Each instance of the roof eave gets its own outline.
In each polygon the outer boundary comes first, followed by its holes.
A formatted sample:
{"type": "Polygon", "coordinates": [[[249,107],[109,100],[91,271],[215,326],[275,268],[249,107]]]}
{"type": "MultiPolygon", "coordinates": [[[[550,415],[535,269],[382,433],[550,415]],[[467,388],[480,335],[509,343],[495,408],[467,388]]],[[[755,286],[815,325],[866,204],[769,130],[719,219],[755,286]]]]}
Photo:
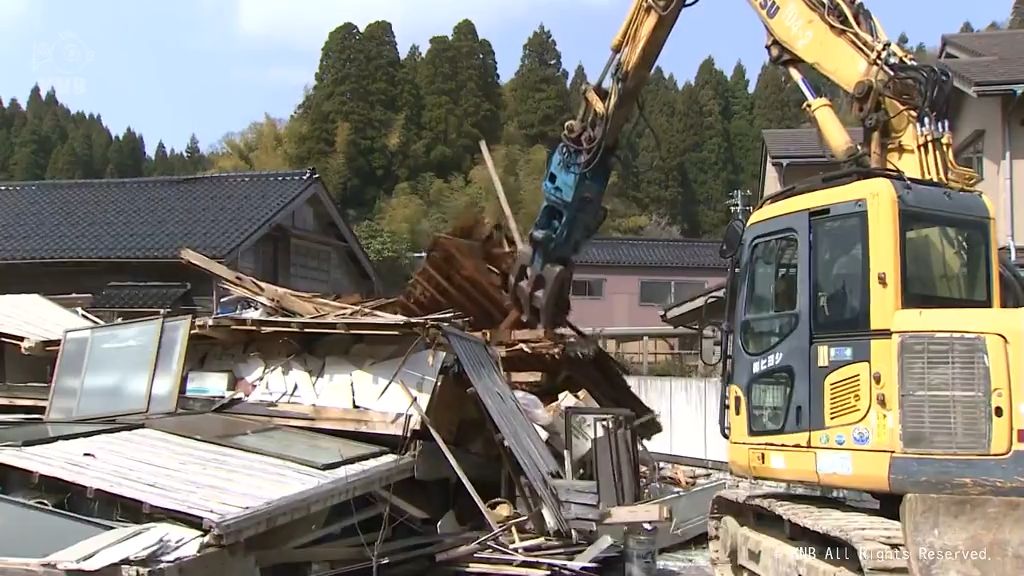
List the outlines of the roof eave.
{"type": "Polygon", "coordinates": [[[989,96],[1011,94],[1017,94],[1024,93],[1024,81],[1019,80],[1008,82],[986,83],[978,83],[974,85],[973,92],[978,96],[989,96]]]}
{"type": "MultiPolygon", "coordinates": [[[[180,262],[180,258],[176,257],[158,258],[94,258],[46,258],[14,259],[0,260],[0,265],[33,264],[78,263],[84,264],[93,263],[171,263],[180,262]]],[[[222,254],[206,256],[214,261],[222,261],[225,259],[222,254]]]]}

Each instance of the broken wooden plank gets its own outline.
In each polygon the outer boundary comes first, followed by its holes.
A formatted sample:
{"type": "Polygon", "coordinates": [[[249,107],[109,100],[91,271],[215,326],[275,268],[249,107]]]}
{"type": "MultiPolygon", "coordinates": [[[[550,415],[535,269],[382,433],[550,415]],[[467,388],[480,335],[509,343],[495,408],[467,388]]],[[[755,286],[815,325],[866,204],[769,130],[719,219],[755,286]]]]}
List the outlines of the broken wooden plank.
{"type": "Polygon", "coordinates": [[[293,291],[266,283],[234,270],[191,249],[184,248],[179,252],[182,260],[215,276],[227,283],[229,288],[270,307],[302,316],[311,316],[320,313],[323,309],[301,298],[293,291]]]}
{"type": "Polygon", "coordinates": [[[475,555],[476,558],[490,560],[494,560],[518,564],[537,564],[554,566],[576,570],[583,570],[589,568],[598,568],[600,565],[590,562],[581,562],[548,558],[543,558],[527,557],[485,552],[482,552],[475,555]]]}
{"type": "Polygon", "coordinates": [[[584,504],[568,503],[563,503],[561,509],[564,516],[568,519],[600,521],[604,519],[607,514],[598,506],[589,506],[584,504]]]}
{"type": "Polygon", "coordinates": [[[470,563],[466,564],[454,565],[447,568],[460,572],[475,574],[492,574],[518,576],[546,576],[552,573],[550,570],[491,564],[481,563],[470,563]]]}
{"type": "Polygon", "coordinates": [[[574,561],[584,563],[590,562],[597,558],[600,554],[614,543],[614,539],[608,534],[603,535],[594,542],[585,550],[574,558],[574,561]]]}
{"type": "Polygon", "coordinates": [[[612,507],[607,510],[602,522],[604,524],[619,524],[650,523],[663,522],[671,519],[671,509],[661,504],[635,504],[637,505],[618,506],[612,507]]]}

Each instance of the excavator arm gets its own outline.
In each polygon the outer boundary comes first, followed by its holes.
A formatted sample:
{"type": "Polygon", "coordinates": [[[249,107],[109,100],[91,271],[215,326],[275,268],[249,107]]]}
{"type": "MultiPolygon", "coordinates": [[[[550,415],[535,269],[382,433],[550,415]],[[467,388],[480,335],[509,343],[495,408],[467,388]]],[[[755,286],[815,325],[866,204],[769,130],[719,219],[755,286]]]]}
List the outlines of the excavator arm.
{"type": "Polygon", "coordinates": [[[898,171],[909,177],[927,180],[959,189],[971,189],[980,181],[975,173],[957,164],[952,155],[953,142],[950,127],[949,106],[953,85],[950,73],[939,67],[916,62],[914,57],[888,38],[881,25],[864,4],[854,0],[748,0],[767,29],[769,61],[787,69],[807,98],[806,108],[816,123],[825,142],[837,159],[858,161],[873,168],[898,171]],[[799,65],[806,65],[822,74],[852,97],[855,111],[866,130],[867,151],[856,146],[834,112],[829,101],[818,96],[799,70],[799,65]]]}
{"type": "MultiPolygon", "coordinates": [[[[747,0],[767,29],[769,61],[786,69],[806,97],[805,107],[835,158],[841,161],[884,170],[961,189],[971,189],[978,183],[978,175],[958,165],[953,158],[949,111],[952,82],[949,73],[936,66],[922,65],[888,37],[872,14],[858,0],[747,0]],[[799,69],[809,65],[850,95],[866,132],[867,150],[853,141],[828,99],[818,95],[799,69]]],[[[544,200],[528,239],[509,278],[509,292],[525,324],[551,329],[564,325],[568,312],[574,258],[584,244],[599,230],[608,213],[602,202],[612,170],[611,162],[623,128],[636,109],[638,98],[682,11],[700,0],[635,0],[611,46],[611,54],[597,82],[585,88],[583,103],[575,118],[565,123],[561,141],[551,156],[543,185],[544,200]]]]}
{"type": "Polygon", "coordinates": [[[529,247],[521,251],[509,281],[509,291],[522,318],[528,325],[552,328],[563,325],[568,313],[573,259],[584,243],[598,231],[608,213],[602,202],[612,170],[612,161],[622,130],[634,112],[641,92],[682,10],[700,0],[634,0],[626,19],[612,42],[610,55],[600,76],[594,84],[585,87],[581,106],[575,118],[566,122],[560,142],[551,156],[542,186],[544,200],[528,239],[529,247]]]}

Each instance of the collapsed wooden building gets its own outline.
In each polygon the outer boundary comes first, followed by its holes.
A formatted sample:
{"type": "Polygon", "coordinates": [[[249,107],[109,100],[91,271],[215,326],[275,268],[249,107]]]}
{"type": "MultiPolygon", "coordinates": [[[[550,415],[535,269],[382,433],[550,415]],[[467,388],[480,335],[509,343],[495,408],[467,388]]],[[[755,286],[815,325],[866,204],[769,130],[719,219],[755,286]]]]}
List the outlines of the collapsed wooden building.
{"type": "Polygon", "coordinates": [[[701,533],[709,499],[722,483],[653,459],[641,445],[661,430],[657,415],[630,390],[621,365],[581,333],[522,330],[501,288],[512,250],[499,227],[479,225],[438,237],[405,293],[398,298],[362,301],[294,291],[260,281],[187,249],[181,259],[211,275],[235,305],[209,317],[163,316],[69,329],[63,334],[43,416],[0,420],[0,505],[63,536],[45,541],[0,537],[0,568],[30,568],[43,575],[82,571],[122,574],[175,569],[175,573],[274,574],[414,573],[432,570],[508,574],[595,573],[605,564],[619,562],[629,529],[657,526],[656,547],[685,541],[701,533]]]}

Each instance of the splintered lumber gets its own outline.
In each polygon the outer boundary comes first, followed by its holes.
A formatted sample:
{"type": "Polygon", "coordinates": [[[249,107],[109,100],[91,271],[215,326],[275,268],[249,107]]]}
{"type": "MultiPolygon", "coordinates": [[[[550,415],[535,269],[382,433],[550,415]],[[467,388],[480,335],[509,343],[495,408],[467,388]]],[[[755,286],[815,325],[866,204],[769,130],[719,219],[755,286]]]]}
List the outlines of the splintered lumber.
{"type": "Polygon", "coordinates": [[[180,256],[184,261],[197,267],[219,278],[228,284],[228,288],[269,307],[302,316],[312,316],[320,314],[326,311],[301,298],[293,291],[272,285],[255,279],[249,276],[233,270],[226,266],[188,248],[183,248],[180,252],[180,256]]]}
{"type": "Polygon", "coordinates": [[[243,273],[236,271],[193,250],[185,248],[179,252],[182,260],[220,279],[225,288],[233,293],[253,300],[269,308],[301,317],[330,320],[354,317],[367,317],[399,321],[408,319],[403,316],[375,309],[371,306],[385,305],[388,301],[379,299],[359,305],[328,299],[315,294],[296,291],[259,280],[243,273]]]}
{"type": "Polygon", "coordinates": [[[522,249],[524,245],[517,223],[511,209],[503,187],[488,148],[487,144],[485,140],[480,140],[479,145],[487,167],[491,177],[509,228],[514,240],[517,249],[522,249]]]}

